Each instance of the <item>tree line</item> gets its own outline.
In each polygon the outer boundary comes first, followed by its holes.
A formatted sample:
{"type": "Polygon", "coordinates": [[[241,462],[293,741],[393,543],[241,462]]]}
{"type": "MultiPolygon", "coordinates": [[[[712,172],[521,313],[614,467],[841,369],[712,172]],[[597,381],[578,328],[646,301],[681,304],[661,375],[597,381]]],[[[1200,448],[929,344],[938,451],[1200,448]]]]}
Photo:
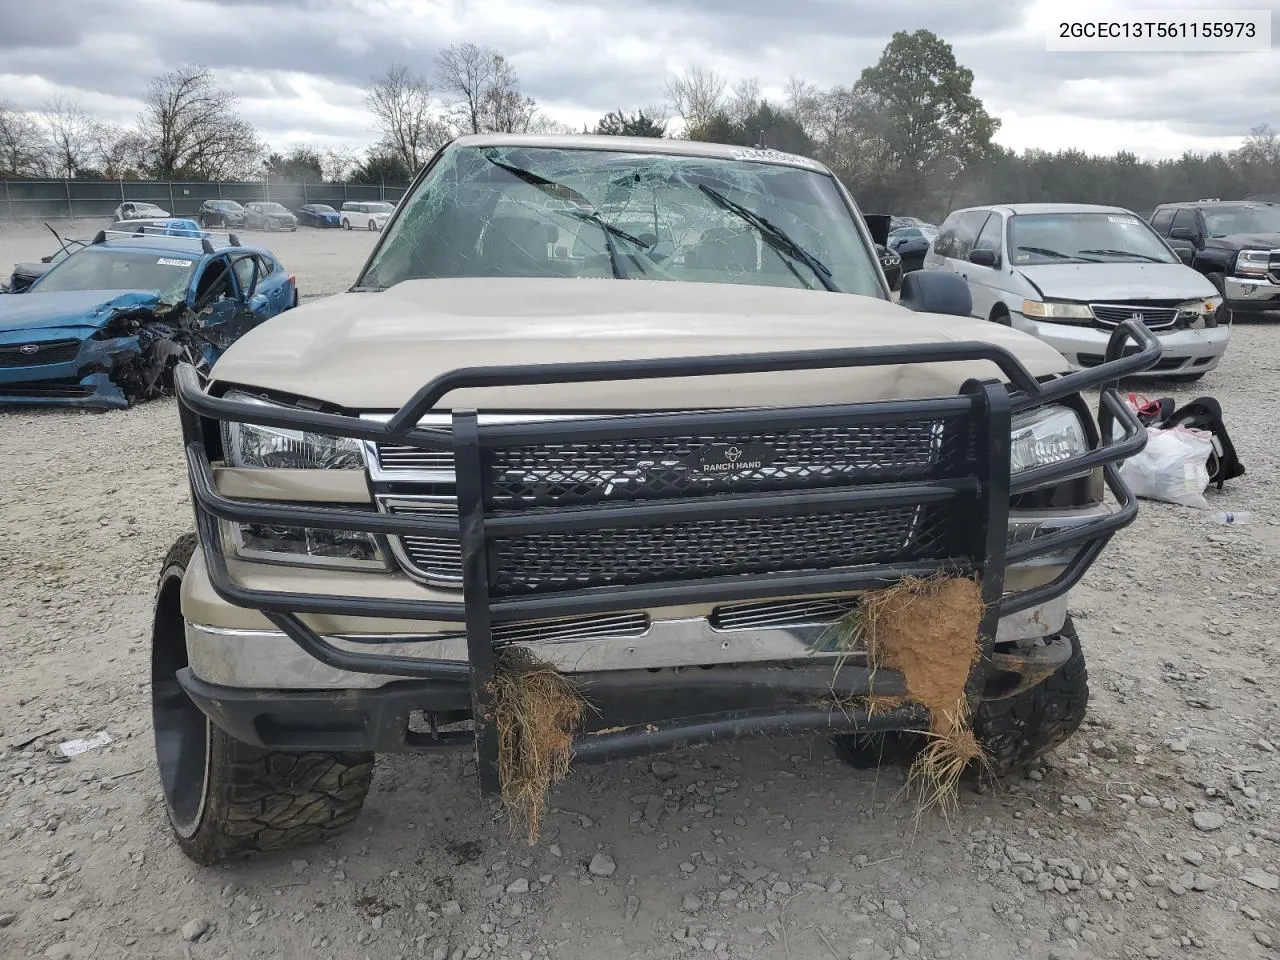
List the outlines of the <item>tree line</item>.
{"type": "MultiPolygon", "coordinates": [[[[780,100],[765,98],[755,78],[732,83],[717,71],[695,66],[667,80],[662,105],[611,111],[583,133],[652,137],[675,136],[804,154],[822,160],[842,179],[865,210],[912,215],[937,220],[956,207],[979,203],[1046,201],[1112,203],[1144,212],[1164,200],[1280,194],[1280,135],[1266,125],[1253,128],[1240,148],[1149,162],[1126,150],[1103,156],[1076,150],[1014,152],[993,142],[1001,124],[973,92],[973,72],[957,62],[951,45],[928,30],[895,33],[877,60],[848,85],[819,88],[793,76],[780,100]]],[[[240,113],[236,95],[219,87],[207,67],[183,66],[150,80],[136,125],[125,127],[99,122],[72,100],[47,102],[37,117],[0,105],[0,177],[24,177],[227,180],[273,177],[292,182],[348,181],[371,183],[408,181],[441,145],[460,134],[494,132],[574,133],[544,113],[522,89],[516,71],[503,54],[489,47],[463,42],[444,49],[425,72],[397,63],[364,87],[364,102],[379,139],[363,152],[296,145],[282,153],[270,150],[240,113]]]]}

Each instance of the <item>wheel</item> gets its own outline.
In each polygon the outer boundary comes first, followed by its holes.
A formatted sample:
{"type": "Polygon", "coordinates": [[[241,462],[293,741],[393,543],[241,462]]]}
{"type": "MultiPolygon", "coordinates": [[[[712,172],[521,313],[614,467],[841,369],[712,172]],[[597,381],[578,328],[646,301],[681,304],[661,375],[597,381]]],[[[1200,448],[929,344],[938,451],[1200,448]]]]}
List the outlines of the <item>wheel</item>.
{"type": "Polygon", "coordinates": [[[261,852],[326,840],[345,829],[358,815],[370,786],[374,759],[369,753],[293,752],[260,749],[231,739],[206,718],[180,687],[175,673],[188,664],[179,595],[182,581],[197,545],[194,533],[178,538],[163,561],[159,580],[152,640],[152,708],[158,768],[170,825],[183,852],[196,863],[208,865],[261,852]]]}
{"type": "Polygon", "coordinates": [[[997,304],[990,317],[991,322],[1006,326],[1011,326],[1011,319],[1008,310],[1002,305],[997,304]]]}
{"type": "Polygon", "coordinates": [[[352,230],[351,225],[348,219],[344,218],[341,223],[343,229],[348,230],[352,230]]]}
{"type": "Polygon", "coordinates": [[[1086,664],[1072,618],[1068,616],[1061,634],[1070,641],[1071,654],[1066,663],[1055,673],[1034,687],[1014,697],[980,703],[974,717],[974,730],[986,752],[991,772],[1001,777],[1024,767],[1051,749],[1066,741],[1078,728],[1084,719],[1089,696],[1086,664]]]}

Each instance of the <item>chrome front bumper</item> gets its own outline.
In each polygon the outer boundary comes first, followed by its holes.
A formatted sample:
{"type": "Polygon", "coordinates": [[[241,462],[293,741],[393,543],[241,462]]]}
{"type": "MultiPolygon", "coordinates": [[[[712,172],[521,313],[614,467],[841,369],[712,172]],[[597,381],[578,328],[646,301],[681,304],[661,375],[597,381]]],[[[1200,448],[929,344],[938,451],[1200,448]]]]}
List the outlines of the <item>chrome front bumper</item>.
{"type": "MultiPolygon", "coordinates": [[[[547,641],[523,645],[536,650],[539,657],[566,674],[802,660],[840,655],[822,648],[829,645],[833,634],[831,623],[766,629],[717,629],[704,617],[652,621],[644,634],[583,640],[547,641]]],[[[189,623],[185,624],[189,664],[194,675],[209,684],[248,689],[297,690],[374,689],[400,678],[337,670],[314,659],[280,631],[224,628],[189,623]]],[[[372,639],[382,654],[467,662],[467,637],[455,634],[361,636],[360,641],[329,635],[325,639],[346,650],[367,650],[372,639]]],[[[996,642],[1027,640],[1053,635],[1062,630],[1067,610],[1066,594],[1044,604],[1000,618],[996,642]]]]}
{"type": "Polygon", "coordinates": [[[1225,277],[1224,282],[1224,298],[1229,301],[1264,304],[1268,301],[1275,301],[1275,307],[1280,310],[1280,284],[1264,279],[1225,277]]]}

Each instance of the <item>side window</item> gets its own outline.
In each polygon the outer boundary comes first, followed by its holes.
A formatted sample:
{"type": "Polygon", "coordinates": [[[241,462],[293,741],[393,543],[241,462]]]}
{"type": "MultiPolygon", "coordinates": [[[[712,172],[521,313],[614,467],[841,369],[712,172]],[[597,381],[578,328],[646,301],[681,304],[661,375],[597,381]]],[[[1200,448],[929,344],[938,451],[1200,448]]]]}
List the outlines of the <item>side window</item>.
{"type": "Polygon", "coordinates": [[[196,302],[207,305],[221,299],[232,296],[229,265],[225,257],[219,257],[206,264],[198,282],[196,290],[196,302]]]}
{"type": "Polygon", "coordinates": [[[1190,229],[1195,235],[1200,233],[1195,212],[1192,208],[1188,208],[1184,207],[1177,210],[1172,221],[1172,228],[1182,227],[1190,229]]]}
{"type": "Polygon", "coordinates": [[[250,255],[241,257],[235,261],[233,267],[242,296],[247,297],[254,283],[255,265],[255,257],[250,255]]]}
{"type": "Polygon", "coordinates": [[[991,214],[973,244],[973,250],[981,249],[990,251],[996,255],[996,261],[995,266],[1000,266],[1002,245],[1001,238],[1003,219],[997,214],[991,214]]]}
{"type": "Polygon", "coordinates": [[[955,233],[958,215],[952,214],[942,223],[932,245],[932,249],[935,254],[942,257],[954,257],[955,233]]]}
{"type": "Polygon", "coordinates": [[[265,277],[274,272],[276,268],[276,264],[271,258],[264,255],[258,255],[256,258],[259,264],[259,283],[265,277]]]}
{"type": "Polygon", "coordinates": [[[990,215],[987,210],[965,212],[958,217],[955,233],[954,252],[950,255],[957,259],[967,259],[982,228],[990,215]]]}
{"type": "Polygon", "coordinates": [[[1167,237],[1172,224],[1174,213],[1173,208],[1163,208],[1156,211],[1151,220],[1152,227],[1161,235],[1167,237]]]}

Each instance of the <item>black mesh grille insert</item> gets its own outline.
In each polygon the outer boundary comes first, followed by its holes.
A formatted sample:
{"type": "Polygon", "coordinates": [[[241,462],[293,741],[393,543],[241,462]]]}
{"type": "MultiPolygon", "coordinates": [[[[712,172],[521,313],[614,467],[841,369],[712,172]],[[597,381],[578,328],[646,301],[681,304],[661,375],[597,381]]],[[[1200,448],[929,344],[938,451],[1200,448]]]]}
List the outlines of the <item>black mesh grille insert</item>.
{"type": "MultiPolygon", "coordinates": [[[[839,513],[824,513],[805,516],[704,520],[666,525],[548,533],[492,541],[490,551],[492,588],[503,595],[606,585],[629,585],[696,578],[948,558],[950,526],[947,508],[908,505],[839,513]]],[[[960,519],[952,504],[951,514],[960,519]]]]}
{"type": "Polygon", "coordinates": [[[75,338],[31,344],[0,345],[0,368],[56,364],[71,361],[77,356],[81,342],[75,338]]]}
{"type": "Polygon", "coordinates": [[[955,474],[954,466],[968,457],[971,437],[966,418],[949,418],[886,424],[827,425],[752,435],[703,435],[548,443],[493,449],[485,457],[486,508],[500,510],[643,499],[665,499],[728,492],[825,487],[896,480],[922,480],[955,474]]]}

